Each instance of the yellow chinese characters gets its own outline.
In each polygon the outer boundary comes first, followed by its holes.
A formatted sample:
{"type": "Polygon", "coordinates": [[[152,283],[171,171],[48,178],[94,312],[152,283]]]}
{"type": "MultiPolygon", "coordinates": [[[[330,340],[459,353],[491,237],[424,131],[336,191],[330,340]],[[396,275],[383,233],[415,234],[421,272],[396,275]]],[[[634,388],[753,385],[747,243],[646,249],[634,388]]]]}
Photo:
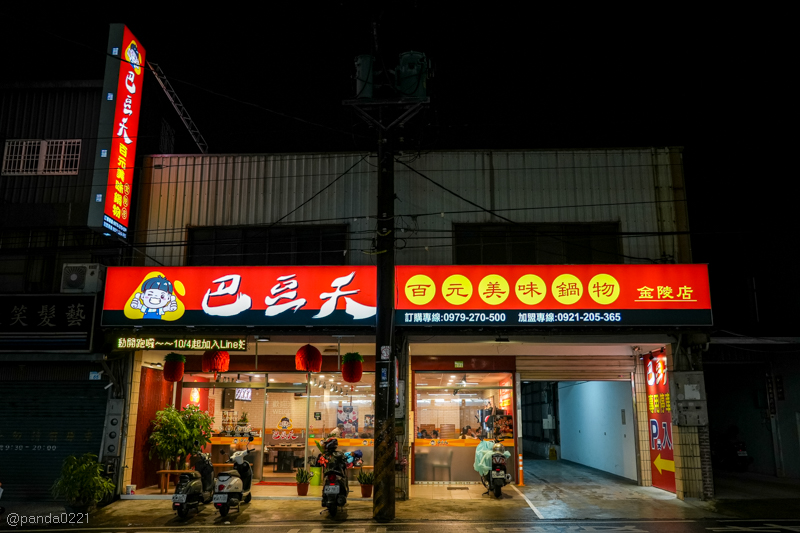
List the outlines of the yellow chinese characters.
{"type": "Polygon", "coordinates": [[[436,286],[432,279],[425,275],[420,274],[412,277],[406,282],[405,289],[406,298],[412,303],[416,305],[424,305],[430,302],[434,297],[436,293],[436,286]]]}
{"type": "Polygon", "coordinates": [[[619,297],[620,289],[618,281],[610,275],[606,274],[598,274],[593,277],[589,283],[589,293],[591,298],[597,303],[603,305],[607,305],[612,303],[619,297]]]}
{"type": "Polygon", "coordinates": [[[459,274],[455,274],[448,277],[444,282],[442,286],[442,294],[446,301],[453,305],[461,305],[465,303],[471,298],[473,291],[472,285],[468,278],[459,274]]]}
{"type": "Polygon", "coordinates": [[[502,277],[498,275],[490,274],[483,278],[479,284],[478,289],[481,299],[489,305],[497,305],[505,301],[509,297],[510,290],[508,282],[502,277]]]}
{"type": "Polygon", "coordinates": [[[658,414],[659,413],[671,412],[670,397],[670,393],[661,393],[657,394],[652,394],[648,395],[648,409],[650,413],[658,414]]]}
{"type": "Polygon", "coordinates": [[[515,285],[515,293],[520,302],[527,305],[535,305],[541,302],[546,297],[546,285],[544,281],[541,277],[532,274],[528,274],[519,278],[515,285]]]}
{"type": "Polygon", "coordinates": [[[659,300],[664,301],[697,301],[692,298],[693,288],[689,286],[679,286],[677,296],[672,286],[658,285],[654,289],[645,285],[637,289],[639,292],[639,299],[636,301],[650,300],[655,301],[659,300]]]}
{"type": "Polygon", "coordinates": [[[571,274],[560,274],[553,282],[551,288],[554,298],[560,303],[566,305],[571,305],[577,302],[583,296],[583,286],[580,280],[575,276],[571,274]]]}

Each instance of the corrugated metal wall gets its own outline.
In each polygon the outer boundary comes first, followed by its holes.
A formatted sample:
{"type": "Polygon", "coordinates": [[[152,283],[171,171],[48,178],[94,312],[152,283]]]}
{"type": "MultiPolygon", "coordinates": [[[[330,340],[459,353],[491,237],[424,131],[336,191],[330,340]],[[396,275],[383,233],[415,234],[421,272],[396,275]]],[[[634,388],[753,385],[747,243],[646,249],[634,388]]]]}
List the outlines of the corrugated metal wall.
{"type": "Polygon", "coordinates": [[[23,139],[82,139],[80,169],[77,175],[23,176],[4,176],[0,182],[0,198],[6,203],[56,203],[87,202],[91,184],[102,90],[102,81],[44,83],[17,87],[10,85],[0,87],[0,146],[4,145],[6,140],[23,139]]]}
{"type": "MultiPolygon", "coordinates": [[[[148,248],[149,255],[167,266],[184,264],[186,226],[270,224],[290,212],[355,164],[354,168],[319,196],[281,222],[286,224],[347,222],[351,233],[349,264],[371,264],[374,257],[365,254],[376,226],[376,183],[374,155],[362,160],[363,154],[345,153],[337,154],[289,154],[197,156],[155,156],[144,165],[151,168],[145,189],[146,224],[136,242],[171,244],[148,248]]],[[[402,157],[414,169],[467,199],[520,223],[593,222],[619,222],[622,232],[676,232],[676,209],[685,209],[685,205],[674,205],[670,149],[637,149],[530,151],[467,151],[436,152],[402,157]]],[[[430,238],[408,240],[397,255],[397,264],[453,264],[452,234],[453,223],[501,222],[426,180],[400,164],[395,164],[397,226],[443,233],[417,233],[430,238]]],[[[661,236],[622,238],[625,263],[677,255],[677,238],[661,236]]],[[[412,234],[398,231],[398,239],[412,234]]]]}

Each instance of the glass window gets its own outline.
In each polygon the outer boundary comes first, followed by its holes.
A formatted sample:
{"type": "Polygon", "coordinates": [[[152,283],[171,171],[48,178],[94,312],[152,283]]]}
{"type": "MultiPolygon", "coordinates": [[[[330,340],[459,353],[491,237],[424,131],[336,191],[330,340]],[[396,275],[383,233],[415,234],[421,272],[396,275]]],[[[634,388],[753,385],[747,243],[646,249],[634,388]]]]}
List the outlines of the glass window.
{"type": "Polygon", "coordinates": [[[512,405],[513,382],[511,373],[485,373],[455,372],[451,373],[431,372],[417,372],[415,385],[416,391],[415,430],[417,440],[440,439],[470,439],[503,437],[509,439],[513,438],[513,416],[512,405]]]}

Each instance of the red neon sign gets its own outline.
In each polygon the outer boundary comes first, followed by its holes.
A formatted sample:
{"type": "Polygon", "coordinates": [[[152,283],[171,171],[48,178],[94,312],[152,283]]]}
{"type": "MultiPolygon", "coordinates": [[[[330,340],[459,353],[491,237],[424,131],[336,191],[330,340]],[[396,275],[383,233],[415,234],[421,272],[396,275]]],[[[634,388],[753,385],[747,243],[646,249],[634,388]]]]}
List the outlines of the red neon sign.
{"type": "Polygon", "coordinates": [[[111,147],[109,154],[109,170],[105,197],[103,226],[124,238],[127,234],[128,223],[131,213],[131,197],[140,112],[141,98],[145,68],[145,49],[128,28],[124,27],[122,45],[119,50],[120,64],[117,88],[111,147]]]}

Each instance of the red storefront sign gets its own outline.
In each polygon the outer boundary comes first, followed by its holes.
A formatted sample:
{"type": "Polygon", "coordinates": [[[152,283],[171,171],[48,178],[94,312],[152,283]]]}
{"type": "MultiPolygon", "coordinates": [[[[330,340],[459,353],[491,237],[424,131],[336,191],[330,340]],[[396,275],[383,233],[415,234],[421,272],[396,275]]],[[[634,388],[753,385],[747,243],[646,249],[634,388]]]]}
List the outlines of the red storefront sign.
{"type": "Polygon", "coordinates": [[[103,226],[122,237],[126,237],[131,213],[131,197],[136,150],[144,75],[146,67],[145,58],[145,49],[128,28],[124,26],[122,43],[119,52],[120,65],[115,96],[115,106],[111,146],[108,156],[109,166],[103,216],[103,226]]]}
{"type": "Polygon", "coordinates": [[[282,267],[121,267],[108,269],[102,319],[103,326],[209,325],[214,326],[327,325],[374,326],[376,310],[376,268],[369,266],[340,266],[298,267],[282,267]]]}
{"type": "Polygon", "coordinates": [[[632,325],[711,325],[711,312],[707,265],[542,265],[520,266],[400,266],[396,267],[397,299],[397,324],[444,325],[632,325]]]}
{"type": "Polygon", "coordinates": [[[653,486],[672,492],[676,492],[672,423],[666,352],[662,350],[645,358],[646,372],[646,387],[648,406],[648,419],[651,467],[653,486]]]}

